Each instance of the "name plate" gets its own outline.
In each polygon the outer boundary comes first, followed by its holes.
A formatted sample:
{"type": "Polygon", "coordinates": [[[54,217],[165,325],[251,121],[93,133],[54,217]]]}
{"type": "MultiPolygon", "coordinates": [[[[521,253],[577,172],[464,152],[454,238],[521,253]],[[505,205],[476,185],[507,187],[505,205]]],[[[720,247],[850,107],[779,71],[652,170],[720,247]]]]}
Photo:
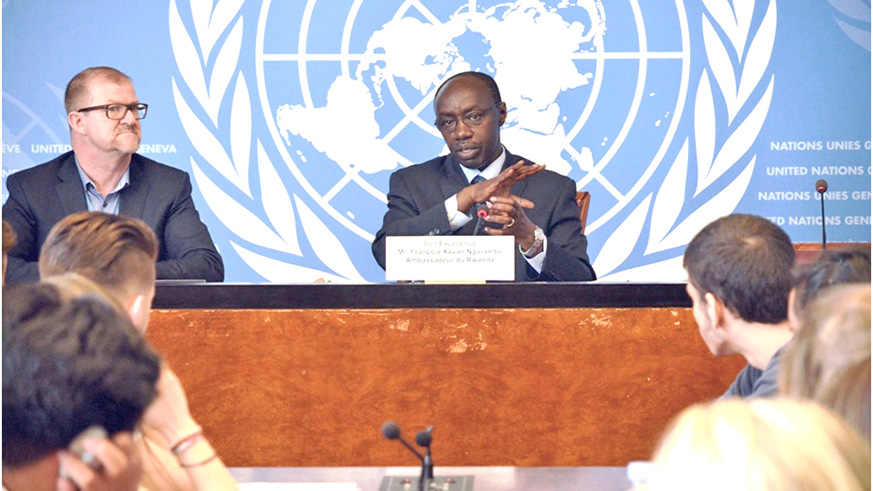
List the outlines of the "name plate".
{"type": "Polygon", "coordinates": [[[485,236],[391,236],[386,238],[386,280],[393,281],[481,282],[486,281],[514,281],[515,240],[513,236],[485,236]]]}

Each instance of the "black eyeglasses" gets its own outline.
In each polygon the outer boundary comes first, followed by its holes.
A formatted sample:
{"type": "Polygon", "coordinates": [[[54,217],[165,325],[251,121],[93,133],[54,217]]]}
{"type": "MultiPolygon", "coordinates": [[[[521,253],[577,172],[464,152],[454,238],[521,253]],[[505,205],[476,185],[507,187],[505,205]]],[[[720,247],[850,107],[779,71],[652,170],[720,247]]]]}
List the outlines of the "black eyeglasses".
{"type": "Polygon", "coordinates": [[[129,110],[133,113],[135,118],[139,120],[144,119],[147,113],[148,104],[140,103],[127,105],[123,104],[108,104],[83,108],[78,110],[78,112],[84,112],[96,110],[105,110],[106,117],[113,120],[120,120],[124,118],[129,110]]]}
{"type": "MultiPolygon", "coordinates": [[[[487,112],[499,106],[503,102],[498,102],[484,111],[476,111],[468,113],[460,119],[469,127],[474,127],[478,126],[484,122],[487,112]]],[[[434,124],[440,132],[445,133],[453,132],[457,127],[458,119],[451,117],[446,117],[441,119],[437,119],[434,124]]]]}

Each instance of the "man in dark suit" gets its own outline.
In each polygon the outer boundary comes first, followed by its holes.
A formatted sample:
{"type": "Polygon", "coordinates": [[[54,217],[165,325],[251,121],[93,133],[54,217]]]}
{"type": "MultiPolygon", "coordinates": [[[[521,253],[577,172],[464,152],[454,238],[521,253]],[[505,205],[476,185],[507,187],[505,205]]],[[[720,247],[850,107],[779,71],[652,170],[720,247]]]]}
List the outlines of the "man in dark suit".
{"type": "Polygon", "coordinates": [[[387,213],[372,245],[373,254],[380,266],[385,267],[385,237],[392,236],[440,235],[471,235],[476,227],[473,211],[483,206],[487,208],[489,225],[484,227],[484,232],[491,235],[513,235],[517,245],[515,265],[515,281],[587,281],[596,279],[586,252],[587,239],[582,235],[579,208],[575,201],[575,184],[572,180],[511,154],[501,145],[499,129],[506,119],[507,112],[496,84],[490,76],[476,72],[466,72],[450,77],[437,91],[434,104],[437,126],[446,142],[451,154],[397,171],[391,175],[387,213]]]}
{"type": "Polygon", "coordinates": [[[126,215],[144,220],[155,232],[161,244],[156,269],[157,279],[204,279],[208,281],[222,281],[224,276],[223,262],[192,201],[190,178],[185,172],[153,161],[135,153],[139,146],[141,137],[140,119],[146,117],[147,105],[139,102],[129,77],[117,70],[107,67],[95,67],[79,72],[68,85],[64,96],[73,150],[43,164],[11,175],[7,180],[9,197],[2,210],[2,218],[10,223],[18,236],[18,242],[10,251],[6,278],[11,284],[38,280],[37,262],[40,248],[53,225],[67,215],[86,210],[126,215]]]}

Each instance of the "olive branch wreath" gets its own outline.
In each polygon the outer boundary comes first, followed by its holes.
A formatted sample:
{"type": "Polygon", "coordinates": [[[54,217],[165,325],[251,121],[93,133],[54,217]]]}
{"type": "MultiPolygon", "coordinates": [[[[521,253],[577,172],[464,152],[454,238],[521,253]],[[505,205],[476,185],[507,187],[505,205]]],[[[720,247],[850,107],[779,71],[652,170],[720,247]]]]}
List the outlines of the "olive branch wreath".
{"type": "MultiPolygon", "coordinates": [[[[757,155],[747,155],[758,136],[769,111],[775,76],[763,79],[772,55],[776,32],[776,0],[767,0],[766,11],[756,30],[752,33],[753,15],[757,2],[718,0],[702,0],[706,12],[702,16],[702,32],[708,68],[704,68],[698,81],[693,110],[693,134],[686,138],[658,190],[645,197],[605,242],[597,259],[593,265],[601,278],[620,267],[631,255],[642,236],[647,217],[651,216],[644,256],[687,245],[696,233],[708,223],[733,211],[739,203],[750,183],[757,155]],[[713,193],[714,184],[727,174],[736,174],[727,184],[681,220],[677,221],[687,202],[689,179],[696,174],[692,198],[713,193]],[[715,107],[717,100],[723,103],[727,114],[726,120],[718,117],[715,107]],[[766,89],[758,96],[757,87],[766,82],[766,89]],[[696,159],[690,158],[692,142],[696,159]],[[731,172],[735,167],[743,167],[739,173],[731,172]],[[727,131],[718,131],[720,125],[726,125],[727,131]]],[[[610,275],[612,280],[634,277],[644,274],[664,281],[674,270],[679,257],[610,275]]]]}
{"type": "Polygon", "coordinates": [[[252,137],[252,111],[250,95],[245,76],[239,65],[244,25],[240,10],[244,0],[193,0],[189,1],[194,31],[190,32],[183,22],[176,0],[171,0],[169,7],[169,27],[172,49],[181,79],[172,77],[173,95],[182,126],[200,158],[190,157],[193,176],[208,206],[222,222],[240,241],[229,241],[233,249],[250,268],[270,282],[309,282],[320,280],[335,282],[365,282],[341,242],[303,200],[285,187],[260,139],[252,137]],[[298,219],[312,250],[325,269],[320,269],[294,264],[294,258],[304,258],[297,230],[298,219]],[[280,260],[265,256],[253,250],[251,245],[285,254],[288,260],[280,260]],[[237,190],[226,191],[208,174],[216,172],[237,190]],[[219,110],[226,97],[230,97],[230,116],[220,120],[219,110]],[[229,152],[218,136],[228,135],[229,152]],[[191,106],[196,106],[209,120],[202,120],[191,106]],[[259,208],[266,216],[266,222],[252,210],[259,208]],[[181,84],[191,93],[187,98],[180,89],[181,84]],[[212,169],[210,173],[203,170],[207,166],[212,169]],[[249,168],[254,163],[257,173],[249,168]]]}
{"type": "MultiPolygon", "coordinates": [[[[322,277],[332,281],[363,281],[338,238],[296,194],[290,196],[259,139],[255,139],[260,195],[253,196],[249,169],[252,146],[252,112],[245,76],[238,68],[244,19],[238,14],[244,0],[220,0],[213,6],[212,0],[190,0],[194,29],[193,38],[183,23],[175,0],[171,0],[169,16],[171,43],[182,80],[212,124],[207,126],[192,110],[173,77],[173,93],[183,128],[204,162],[250,199],[249,206],[258,204],[267,216],[269,224],[217,185],[191,156],[193,175],[209,207],[235,235],[251,244],[302,258],[294,211],[317,257],[331,272],[305,267],[267,257],[231,240],[231,246],[250,267],[272,282],[309,281],[322,277]],[[233,87],[229,127],[219,125],[217,113],[232,83],[233,87]],[[229,133],[229,154],[215,134],[221,130],[229,133]],[[207,84],[210,54],[218,49],[207,84]]],[[[693,113],[693,144],[696,155],[696,168],[689,156],[692,137],[686,138],[658,191],[645,197],[604,244],[594,266],[602,278],[622,265],[630,256],[642,235],[647,217],[651,216],[644,256],[686,245],[697,231],[712,220],[735,209],[749,185],[757,155],[746,156],[758,136],[769,111],[774,80],[771,74],[765,92],[753,100],[752,96],[764,76],[772,54],[776,29],[776,0],[770,0],[756,32],[752,33],[752,19],[756,2],[737,2],[733,5],[727,0],[702,0],[708,14],[702,16],[704,46],[709,68],[702,71],[697,87],[693,113]],[[688,177],[697,174],[693,198],[708,190],[735,166],[746,166],[728,184],[677,224],[687,199],[686,189],[688,177]],[[717,94],[727,110],[727,136],[722,139],[715,107],[717,94]]],[[[659,263],[642,267],[657,270],[659,263]]]]}
{"type": "Polygon", "coordinates": [[[868,51],[871,50],[870,26],[871,18],[871,7],[860,0],[827,0],[832,7],[840,13],[840,16],[834,14],[834,20],[846,36],[854,42],[868,51]]]}

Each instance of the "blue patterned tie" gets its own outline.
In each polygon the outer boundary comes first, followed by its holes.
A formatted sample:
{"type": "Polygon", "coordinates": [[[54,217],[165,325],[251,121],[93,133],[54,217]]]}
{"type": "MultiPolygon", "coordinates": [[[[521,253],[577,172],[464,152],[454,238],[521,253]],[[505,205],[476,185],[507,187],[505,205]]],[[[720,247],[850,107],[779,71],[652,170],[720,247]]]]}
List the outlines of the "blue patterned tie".
{"type": "Polygon", "coordinates": [[[486,180],[480,173],[479,175],[477,175],[472,179],[471,184],[477,184],[486,180]]]}

